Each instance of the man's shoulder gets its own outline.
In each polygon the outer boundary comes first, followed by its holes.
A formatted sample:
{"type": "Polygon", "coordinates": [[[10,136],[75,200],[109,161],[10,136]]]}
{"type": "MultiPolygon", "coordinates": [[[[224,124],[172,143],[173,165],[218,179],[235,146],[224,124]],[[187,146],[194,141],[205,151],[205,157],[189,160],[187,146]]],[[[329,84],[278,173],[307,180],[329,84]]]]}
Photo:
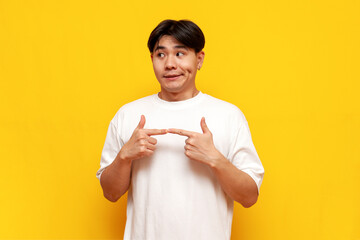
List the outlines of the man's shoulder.
{"type": "Polygon", "coordinates": [[[229,114],[237,115],[243,117],[244,117],[244,115],[242,111],[234,104],[218,98],[212,96],[207,94],[203,94],[205,95],[207,99],[206,101],[212,108],[224,113],[225,112],[229,114]]]}
{"type": "Polygon", "coordinates": [[[146,96],[129,102],[121,106],[116,113],[113,119],[113,121],[120,119],[123,119],[124,115],[130,116],[134,115],[137,116],[141,116],[138,114],[142,114],[145,110],[150,108],[153,104],[154,94],[152,95],[146,96]]]}
{"type": "Polygon", "coordinates": [[[147,96],[146,96],[132,101],[127,103],[120,107],[119,111],[128,111],[135,110],[138,108],[145,108],[149,105],[153,103],[154,96],[155,94],[147,96]]]}

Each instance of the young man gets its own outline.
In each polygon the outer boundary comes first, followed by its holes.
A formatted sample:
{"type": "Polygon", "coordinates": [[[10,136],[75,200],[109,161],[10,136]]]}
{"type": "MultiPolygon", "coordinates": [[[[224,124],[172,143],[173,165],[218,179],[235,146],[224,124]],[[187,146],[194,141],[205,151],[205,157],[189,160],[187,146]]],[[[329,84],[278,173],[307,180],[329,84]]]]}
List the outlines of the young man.
{"type": "Polygon", "coordinates": [[[204,35],[198,26],[190,21],[165,20],[154,29],[149,38],[148,43],[155,74],[162,88],[159,93],[129,103],[120,108],[110,123],[101,159],[101,166],[97,173],[105,197],[109,200],[115,202],[128,190],[127,219],[124,239],[145,240],[170,240],[179,239],[183,240],[194,239],[219,240],[230,239],[234,200],[246,207],[250,207],[257,201],[259,189],[263,178],[264,170],[253,144],[247,122],[241,111],[232,104],[222,101],[201,92],[196,88],[195,79],[197,71],[201,68],[204,58],[203,48],[205,43],[204,35]]]}

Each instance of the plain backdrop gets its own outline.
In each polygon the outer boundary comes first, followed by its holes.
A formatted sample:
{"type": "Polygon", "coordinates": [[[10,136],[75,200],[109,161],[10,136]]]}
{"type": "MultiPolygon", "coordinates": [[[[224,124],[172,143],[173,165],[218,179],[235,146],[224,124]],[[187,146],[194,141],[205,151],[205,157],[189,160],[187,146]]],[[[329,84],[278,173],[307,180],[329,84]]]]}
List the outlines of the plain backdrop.
{"type": "Polygon", "coordinates": [[[356,0],[255,1],[215,0],[154,1],[36,0],[22,1],[0,0],[0,155],[1,163],[0,186],[0,239],[122,239],[126,216],[126,196],[114,204],[104,198],[95,174],[99,167],[100,157],[109,122],[121,106],[128,102],[159,91],[146,44],[150,32],[160,21],[168,18],[193,20],[203,29],[206,39],[204,64],[197,77],[198,88],[203,92],[238,105],[248,120],[254,143],[265,168],[265,175],[258,203],[248,210],[235,203],[232,239],[262,240],[266,239],[283,240],[324,239],[360,240],[360,173],[360,103],[359,99],[360,33],[360,2],[356,0]]]}

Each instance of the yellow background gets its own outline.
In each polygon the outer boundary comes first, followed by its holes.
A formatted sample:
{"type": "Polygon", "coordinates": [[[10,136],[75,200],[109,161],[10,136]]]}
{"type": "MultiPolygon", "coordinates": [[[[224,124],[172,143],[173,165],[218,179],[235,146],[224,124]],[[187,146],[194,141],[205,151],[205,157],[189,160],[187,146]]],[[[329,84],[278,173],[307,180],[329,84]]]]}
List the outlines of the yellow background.
{"type": "Polygon", "coordinates": [[[303,1],[196,1],[192,0],[174,1],[49,1],[0,1],[0,153],[1,159],[0,188],[0,239],[121,239],[124,232],[126,197],[114,204],[105,200],[95,174],[99,167],[100,156],[109,122],[122,104],[159,91],[159,86],[154,75],[146,43],[151,30],[163,19],[191,19],[201,27],[206,37],[205,62],[197,78],[198,88],[204,92],[237,105],[247,117],[255,145],[265,168],[265,176],[258,204],[247,210],[236,204],[231,239],[360,239],[360,162],[360,103],[359,99],[360,33],[360,2],[356,0],[330,1],[311,0],[303,1]]]}

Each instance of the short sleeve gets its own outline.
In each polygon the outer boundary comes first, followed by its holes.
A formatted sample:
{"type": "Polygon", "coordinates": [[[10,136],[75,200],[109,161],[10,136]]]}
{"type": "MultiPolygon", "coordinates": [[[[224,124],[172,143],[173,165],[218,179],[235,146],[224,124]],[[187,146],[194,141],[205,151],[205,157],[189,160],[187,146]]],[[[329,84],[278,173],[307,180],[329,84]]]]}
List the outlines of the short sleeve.
{"type": "Polygon", "coordinates": [[[258,188],[258,192],[260,191],[260,187],[263,179],[264,173],[264,169],[257,153],[254,145],[252,141],[250,130],[247,122],[244,116],[241,114],[241,118],[237,118],[236,123],[233,125],[237,126],[235,130],[232,142],[229,156],[229,160],[240,170],[248,174],[255,182],[258,188]]]}
{"type": "Polygon", "coordinates": [[[120,139],[119,135],[118,130],[115,123],[114,122],[114,118],[110,123],[108,129],[104,146],[102,151],[100,165],[100,169],[96,172],[96,177],[100,180],[102,172],[104,171],[106,167],[110,165],[113,162],[117,155],[123,145],[122,141],[120,139]]]}

